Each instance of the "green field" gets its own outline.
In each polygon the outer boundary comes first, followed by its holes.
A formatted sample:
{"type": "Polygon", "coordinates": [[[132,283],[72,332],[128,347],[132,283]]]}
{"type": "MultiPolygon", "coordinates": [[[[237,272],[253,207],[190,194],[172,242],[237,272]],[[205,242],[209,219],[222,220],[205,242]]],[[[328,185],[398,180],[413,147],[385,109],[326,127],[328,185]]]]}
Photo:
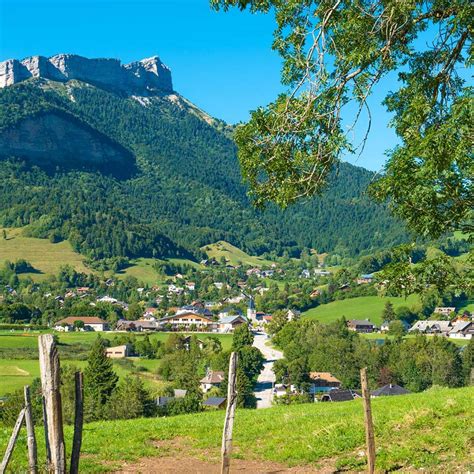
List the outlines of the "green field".
{"type": "MultiPolygon", "coordinates": [[[[362,400],[349,402],[307,404],[274,407],[266,410],[237,410],[234,423],[233,458],[261,462],[270,461],[279,463],[283,466],[302,466],[299,472],[311,469],[327,472],[344,471],[358,472],[366,470],[365,456],[360,454],[365,444],[362,400]]],[[[372,400],[378,472],[468,472],[474,469],[471,447],[473,430],[472,401],[474,397],[474,387],[456,389],[432,389],[423,393],[394,397],[383,397],[372,400]]],[[[98,472],[123,470],[136,461],[162,456],[166,459],[201,462],[205,460],[216,465],[219,457],[224,411],[217,411],[163,418],[99,422],[85,425],[81,463],[81,472],[98,472]]],[[[10,465],[12,472],[18,472],[26,467],[26,437],[23,430],[10,465]]],[[[0,452],[5,449],[10,431],[3,428],[0,432],[0,452]]],[[[44,459],[44,437],[38,429],[39,459],[44,459]]],[[[72,427],[66,427],[66,450],[70,452],[72,427]]],[[[275,467],[270,471],[262,464],[251,472],[279,472],[275,467]]],[[[139,472],[152,472],[152,460],[147,469],[142,466],[139,472]]]]}
{"type": "Polygon", "coordinates": [[[251,256],[245,252],[225,241],[218,241],[218,242],[201,247],[201,250],[205,251],[209,258],[215,258],[218,262],[223,257],[225,257],[228,263],[235,266],[244,264],[254,266],[269,266],[272,262],[263,258],[255,256],[251,256]]]}
{"type": "Polygon", "coordinates": [[[418,297],[415,295],[410,295],[407,299],[400,297],[390,297],[368,296],[359,297],[336,301],[313,308],[303,313],[303,316],[320,321],[324,323],[329,323],[341,318],[343,316],[347,319],[368,319],[372,322],[379,325],[382,323],[382,314],[386,301],[391,301],[395,308],[402,306],[412,307],[418,304],[418,297]]]}
{"type": "Polygon", "coordinates": [[[15,261],[19,259],[24,259],[31,263],[38,273],[24,274],[31,276],[34,280],[38,281],[51,274],[57,274],[61,266],[66,265],[70,265],[80,272],[86,273],[90,272],[83,263],[83,257],[79,254],[73,251],[69,242],[65,241],[54,244],[46,239],[41,239],[26,237],[22,235],[23,229],[5,229],[7,235],[7,239],[0,238],[0,265],[7,260],[11,261],[15,261]]]}
{"type": "MultiPolygon", "coordinates": [[[[0,396],[29,384],[34,378],[39,376],[39,366],[37,360],[18,358],[0,358],[0,396]]],[[[0,349],[37,349],[39,331],[29,333],[0,331],[0,349]]],[[[66,349],[80,344],[86,348],[92,344],[98,333],[92,332],[73,332],[71,333],[57,333],[59,340],[59,349],[60,355],[66,349]]],[[[164,384],[155,378],[155,373],[160,361],[155,359],[150,360],[131,357],[136,367],[141,366],[148,370],[140,373],[146,386],[154,390],[161,388],[164,384]]],[[[232,341],[232,334],[211,334],[203,333],[196,336],[204,338],[210,335],[218,337],[225,351],[231,348],[232,341]]],[[[152,333],[148,335],[151,340],[157,339],[165,342],[171,333],[152,333]]],[[[130,374],[130,370],[115,363],[115,369],[118,375],[122,377],[130,374]]],[[[82,367],[87,363],[83,360],[76,360],[64,359],[62,364],[72,364],[82,367]]],[[[100,335],[107,339],[111,339],[119,333],[105,332],[100,335]]],[[[145,337],[142,333],[136,337],[145,337]]]]}

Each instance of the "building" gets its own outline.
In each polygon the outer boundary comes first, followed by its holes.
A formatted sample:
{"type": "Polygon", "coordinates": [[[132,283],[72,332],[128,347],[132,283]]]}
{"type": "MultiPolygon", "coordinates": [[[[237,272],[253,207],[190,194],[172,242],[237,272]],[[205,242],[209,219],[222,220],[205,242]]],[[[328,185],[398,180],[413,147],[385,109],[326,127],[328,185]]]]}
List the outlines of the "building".
{"type": "Polygon", "coordinates": [[[251,296],[250,295],[249,299],[247,311],[247,320],[250,322],[256,322],[257,320],[257,314],[253,297],[251,296]]]}
{"type": "Polygon", "coordinates": [[[132,350],[131,345],[127,344],[118,346],[112,347],[110,347],[106,348],[106,356],[109,358],[121,358],[130,357],[132,354],[132,350]]]}
{"type": "Polygon", "coordinates": [[[448,317],[453,313],[455,313],[456,309],[455,307],[436,307],[433,312],[435,314],[439,314],[443,316],[448,317]]]}
{"type": "Polygon", "coordinates": [[[301,311],[294,309],[289,309],[287,312],[287,319],[288,321],[292,321],[300,318],[301,314],[301,311]]]}
{"type": "Polygon", "coordinates": [[[203,406],[217,409],[221,409],[225,407],[226,403],[226,397],[211,397],[209,398],[203,402],[203,406]]]}
{"type": "Polygon", "coordinates": [[[400,395],[409,394],[410,392],[404,388],[398,385],[394,384],[388,384],[376,390],[371,393],[371,397],[388,396],[400,395]]]}
{"type": "Polygon", "coordinates": [[[174,330],[182,329],[186,330],[190,330],[192,326],[198,329],[212,329],[215,324],[211,317],[206,315],[195,312],[189,311],[181,311],[173,315],[167,316],[159,320],[158,323],[161,326],[167,325],[171,325],[174,330]]]}
{"type": "Polygon", "coordinates": [[[369,284],[373,282],[374,276],[373,274],[363,274],[358,278],[357,278],[356,282],[358,285],[365,284],[369,284]]]}
{"type": "Polygon", "coordinates": [[[238,314],[236,315],[229,315],[220,317],[218,322],[219,328],[219,332],[225,333],[234,332],[235,328],[243,324],[249,324],[243,315],[238,314]]]}
{"type": "Polygon", "coordinates": [[[450,321],[423,320],[425,321],[417,321],[409,330],[409,332],[418,332],[426,334],[440,334],[447,335],[451,331],[452,327],[450,321]]]}
{"type": "Polygon", "coordinates": [[[339,380],[329,372],[310,372],[309,377],[311,385],[310,388],[310,393],[313,394],[320,392],[327,392],[341,387],[341,381],[339,380]]]}
{"type": "Polygon", "coordinates": [[[453,326],[453,327],[449,333],[449,338],[462,339],[472,339],[474,336],[474,323],[471,321],[457,321],[453,326]]]}
{"type": "Polygon", "coordinates": [[[340,389],[333,389],[326,393],[321,396],[321,402],[335,402],[350,401],[355,398],[354,392],[350,390],[340,389]]]}
{"type": "Polygon", "coordinates": [[[205,377],[200,380],[200,385],[203,392],[206,393],[213,388],[220,386],[224,379],[224,371],[215,371],[208,369],[205,377]]]}
{"type": "Polygon", "coordinates": [[[88,331],[106,331],[110,329],[107,322],[98,317],[71,316],[70,316],[55,323],[54,329],[58,331],[63,331],[67,332],[75,329],[74,324],[75,322],[80,321],[83,323],[83,327],[79,330],[88,331]]]}
{"type": "Polygon", "coordinates": [[[347,321],[347,326],[349,330],[355,331],[359,333],[371,333],[377,330],[377,326],[369,321],[368,319],[364,320],[351,320],[347,321]]]}
{"type": "Polygon", "coordinates": [[[155,320],[145,319],[138,320],[134,321],[130,321],[122,319],[116,322],[116,330],[121,331],[135,331],[139,332],[146,331],[156,331],[158,328],[158,324],[155,320]]]}

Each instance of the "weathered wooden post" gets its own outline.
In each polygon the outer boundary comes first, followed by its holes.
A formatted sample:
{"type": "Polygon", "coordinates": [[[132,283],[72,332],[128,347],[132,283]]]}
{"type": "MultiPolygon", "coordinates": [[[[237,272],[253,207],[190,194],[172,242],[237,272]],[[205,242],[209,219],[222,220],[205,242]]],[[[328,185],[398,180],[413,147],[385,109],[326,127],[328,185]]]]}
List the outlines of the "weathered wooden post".
{"type": "Polygon", "coordinates": [[[37,474],[37,448],[36,441],[33,418],[32,413],[30,393],[30,387],[25,385],[24,389],[25,411],[25,418],[27,433],[27,442],[28,452],[29,468],[30,474],[37,474]]]}
{"type": "Polygon", "coordinates": [[[221,474],[228,474],[230,471],[230,459],[232,448],[232,436],[235,413],[237,401],[236,381],[237,375],[237,352],[232,352],[230,357],[228,379],[227,405],[222,441],[222,459],[221,474]]]}
{"type": "Polygon", "coordinates": [[[51,459],[48,467],[49,471],[58,474],[62,474],[66,472],[66,460],[62,416],[62,410],[60,390],[60,366],[58,350],[51,334],[39,335],[39,357],[41,377],[42,389],[44,400],[45,427],[48,433],[47,437],[49,446],[51,459]]]}
{"type": "Polygon", "coordinates": [[[83,376],[82,372],[75,372],[75,413],[74,432],[70,468],[70,474],[79,474],[79,463],[82,440],[83,420],[83,376]]]}
{"type": "Polygon", "coordinates": [[[5,474],[7,466],[9,462],[15,446],[25,415],[26,408],[23,408],[20,412],[15,424],[14,428],[7,447],[4,457],[0,466],[0,474],[5,474]]]}
{"type": "Polygon", "coordinates": [[[370,392],[368,388],[367,373],[367,369],[363,367],[360,371],[362,395],[363,399],[365,424],[368,469],[369,474],[373,474],[375,471],[375,442],[371,406],[370,392]]]}

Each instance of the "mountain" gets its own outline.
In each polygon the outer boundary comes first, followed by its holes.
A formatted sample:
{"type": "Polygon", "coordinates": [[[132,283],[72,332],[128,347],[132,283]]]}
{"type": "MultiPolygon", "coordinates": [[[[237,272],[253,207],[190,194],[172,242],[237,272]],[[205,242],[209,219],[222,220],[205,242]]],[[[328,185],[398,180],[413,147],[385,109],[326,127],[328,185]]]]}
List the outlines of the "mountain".
{"type": "Polygon", "coordinates": [[[295,255],[304,247],[352,256],[391,246],[407,239],[403,227],[391,217],[385,207],[373,203],[363,194],[374,173],[342,162],[325,195],[282,211],[271,205],[262,213],[251,206],[241,179],[231,127],[207,114],[173,90],[170,70],[156,57],[124,65],[114,59],[87,59],[79,56],[62,54],[51,58],[38,57],[0,62],[0,226],[28,226],[28,235],[56,240],[68,239],[76,250],[92,258],[155,256],[201,256],[199,247],[223,239],[254,255],[270,251],[295,255]]]}

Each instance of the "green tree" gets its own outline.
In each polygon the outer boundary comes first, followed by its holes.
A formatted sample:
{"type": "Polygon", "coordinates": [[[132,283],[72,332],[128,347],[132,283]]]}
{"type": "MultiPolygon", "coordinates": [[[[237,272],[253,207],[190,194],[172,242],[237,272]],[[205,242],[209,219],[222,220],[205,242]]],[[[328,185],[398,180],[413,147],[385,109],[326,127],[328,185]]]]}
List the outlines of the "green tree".
{"type": "Polygon", "coordinates": [[[102,337],[98,335],[91,348],[84,373],[85,397],[85,414],[88,420],[99,419],[104,415],[104,407],[111,396],[118,382],[118,377],[114,371],[112,360],[106,357],[105,350],[106,346],[102,337]]]}
{"type": "Polygon", "coordinates": [[[396,316],[393,305],[391,301],[386,301],[382,315],[382,319],[389,322],[397,318],[396,317],[396,316]]]}
{"type": "Polygon", "coordinates": [[[233,335],[232,344],[232,351],[238,351],[242,348],[246,346],[252,346],[254,337],[247,324],[240,324],[235,330],[233,335]]]}
{"type": "Polygon", "coordinates": [[[155,405],[152,396],[145,388],[142,380],[137,376],[127,376],[122,380],[118,386],[113,392],[107,405],[108,418],[113,419],[129,419],[141,417],[152,416],[155,411],[155,405]]]}

